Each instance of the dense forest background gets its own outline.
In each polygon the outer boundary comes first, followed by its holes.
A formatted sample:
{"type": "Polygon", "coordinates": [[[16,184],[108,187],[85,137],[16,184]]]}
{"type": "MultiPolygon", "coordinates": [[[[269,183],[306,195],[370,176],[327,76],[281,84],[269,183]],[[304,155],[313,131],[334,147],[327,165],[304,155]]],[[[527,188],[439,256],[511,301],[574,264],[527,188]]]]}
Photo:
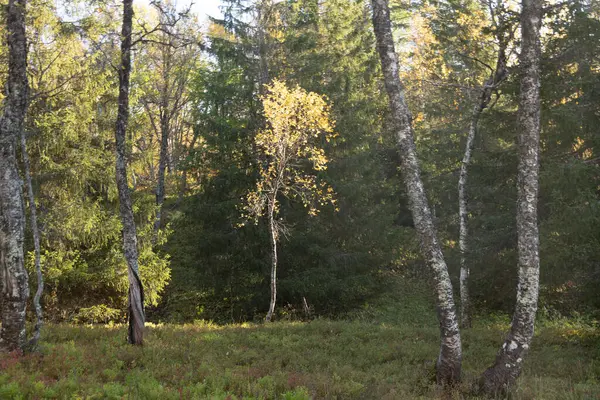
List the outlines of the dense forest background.
{"type": "MultiPolygon", "coordinates": [[[[286,233],[279,242],[278,301],[275,318],[341,317],[394,290],[396,280],[428,281],[403,188],[368,5],[362,1],[334,0],[247,1],[223,0],[223,17],[202,27],[197,18],[171,3],[135,8],[129,128],[127,132],[129,178],[138,233],[140,271],[149,321],[182,322],[204,319],[220,323],[262,320],[269,306],[270,245],[266,218],[244,224],[244,199],[255,188],[263,167],[253,139],[265,120],[260,99],[261,84],[274,78],[326,97],[336,136],[321,143],[329,165],[315,176],[333,188],[336,202],[309,216],[301,200],[281,198],[279,214],[286,233]],[[162,132],[167,132],[164,205],[157,206],[162,132]],[[161,20],[167,28],[151,30],[161,20]]],[[[27,142],[41,234],[42,264],[46,281],[43,303],[49,321],[92,322],[122,321],[125,317],[128,283],[121,247],[121,226],[114,172],[114,121],[116,117],[118,80],[114,66],[118,59],[120,3],[107,1],[89,3],[31,0],[28,10],[30,104],[26,122],[27,142]]],[[[456,289],[459,277],[458,176],[472,112],[497,57],[500,35],[507,33],[507,76],[493,92],[491,105],[483,111],[474,145],[468,185],[470,243],[467,257],[471,270],[469,285],[475,314],[513,312],[517,277],[515,212],[517,160],[518,47],[518,3],[507,1],[496,11],[477,0],[403,1],[390,2],[397,49],[415,125],[417,147],[434,220],[456,289]]],[[[598,151],[600,147],[600,6],[594,2],[574,0],[548,6],[542,33],[542,128],[539,212],[541,264],[540,314],[544,317],[569,316],[597,317],[600,309],[600,175],[598,151]]],[[[34,283],[34,256],[30,250],[27,265],[34,283]]],[[[7,58],[7,47],[0,48],[0,58],[7,58]]],[[[26,248],[34,250],[29,231],[26,248]]],[[[0,75],[8,72],[3,60],[0,75]]]]}
{"type": "Polygon", "coordinates": [[[0,103],[0,398],[284,399],[341,398],[379,399],[434,398],[588,399],[600,397],[600,156],[600,2],[591,0],[221,0],[221,15],[200,22],[195,6],[167,0],[1,0],[0,80],[4,85],[0,103]]]}

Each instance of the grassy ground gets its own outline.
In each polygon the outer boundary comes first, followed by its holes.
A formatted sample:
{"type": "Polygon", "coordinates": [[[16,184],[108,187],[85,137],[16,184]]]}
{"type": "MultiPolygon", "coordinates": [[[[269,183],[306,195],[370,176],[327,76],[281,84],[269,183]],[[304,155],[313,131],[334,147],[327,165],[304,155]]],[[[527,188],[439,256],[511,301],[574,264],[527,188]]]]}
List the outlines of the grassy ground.
{"type": "MultiPolygon", "coordinates": [[[[121,326],[88,326],[56,325],[46,327],[40,352],[22,357],[4,356],[0,360],[0,399],[66,398],[111,399],[193,399],[198,398],[231,399],[393,399],[438,398],[442,395],[433,383],[434,363],[438,349],[438,334],[434,314],[426,302],[405,301],[368,307],[349,321],[318,320],[306,323],[280,322],[267,325],[254,324],[217,326],[207,324],[150,326],[144,348],[125,345],[125,328],[121,326]]],[[[514,393],[514,399],[600,399],[600,331],[587,325],[562,322],[539,327],[532,350],[526,360],[524,373],[514,393]]],[[[483,321],[463,333],[465,386],[452,394],[450,398],[463,398],[469,384],[491,363],[508,327],[507,321],[483,321]]]]}

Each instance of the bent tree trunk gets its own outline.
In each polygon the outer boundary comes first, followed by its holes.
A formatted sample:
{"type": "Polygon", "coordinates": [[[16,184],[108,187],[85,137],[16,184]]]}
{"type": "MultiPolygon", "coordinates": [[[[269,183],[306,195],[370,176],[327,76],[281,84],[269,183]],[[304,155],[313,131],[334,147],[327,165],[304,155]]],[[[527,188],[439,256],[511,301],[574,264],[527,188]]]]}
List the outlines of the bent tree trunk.
{"type": "Polygon", "coordinates": [[[0,345],[0,351],[10,351],[22,349],[26,340],[25,317],[27,300],[29,295],[28,276],[24,266],[24,235],[25,219],[22,188],[17,166],[16,148],[23,129],[27,103],[27,93],[28,87],[26,71],[27,67],[27,49],[25,29],[26,0],[9,0],[6,12],[8,36],[9,62],[3,115],[0,120],[0,279],[2,283],[0,345]]]}
{"type": "Polygon", "coordinates": [[[542,0],[523,0],[521,17],[522,45],[520,58],[521,74],[519,109],[519,152],[517,214],[518,252],[518,281],[516,306],[510,331],[496,358],[495,364],[484,372],[480,384],[480,390],[489,395],[494,396],[511,388],[521,372],[524,358],[529,348],[533,337],[539,287],[539,239],[537,221],[538,175],[539,169],[540,107],[540,33],[542,13],[542,0]]]}
{"type": "Polygon", "coordinates": [[[498,38],[500,42],[495,70],[492,75],[487,79],[482,88],[479,100],[473,108],[464,154],[461,165],[458,186],[459,208],[459,238],[460,260],[460,312],[461,326],[466,328],[471,326],[470,299],[468,285],[470,270],[467,259],[468,249],[468,201],[467,192],[468,170],[472,155],[474,145],[474,141],[477,134],[479,121],[482,114],[489,104],[491,100],[492,91],[500,84],[507,75],[506,62],[506,50],[509,40],[504,37],[503,33],[499,33],[498,38]]]}
{"type": "Polygon", "coordinates": [[[384,76],[386,90],[388,94],[393,123],[396,130],[404,182],[409,198],[409,205],[421,244],[423,255],[427,264],[433,271],[436,289],[438,314],[441,334],[441,348],[437,363],[437,380],[439,384],[454,384],[460,380],[462,355],[461,350],[461,342],[453,295],[453,290],[447,268],[436,234],[420,173],[416,150],[412,125],[412,117],[405,99],[404,88],[399,78],[399,65],[393,42],[389,10],[387,0],[372,0],[373,14],[373,23],[384,76]]]}
{"type": "Polygon", "coordinates": [[[274,218],[275,206],[275,199],[269,199],[268,210],[268,214],[271,249],[271,264],[270,287],[271,292],[269,309],[265,319],[267,322],[271,322],[274,312],[276,301],[277,283],[276,279],[277,265],[277,229],[274,218]]]}
{"type": "Polygon", "coordinates": [[[21,130],[21,148],[25,178],[29,203],[30,213],[30,221],[34,245],[35,259],[35,267],[37,278],[37,289],[33,301],[36,314],[36,323],[34,327],[34,331],[32,336],[27,343],[27,348],[32,350],[36,347],[40,337],[43,324],[43,312],[40,301],[43,292],[44,284],[43,276],[41,268],[41,260],[40,237],[37,222],[37,211],[31,177],[31,172],[30,163],[28,155],[24,130],[21,130]]]}
{"type": "Polygon", "coordinates": [[[124,256],[127,262],[129,283],[128,306],[129,316],[128,343],[142,345],[145,320],[143,287],[139,276],[137,238],[131,198],[127,178],[126,143],[126,132],[128,120],[129,104],[129,89],[131,65],[132,29],[132,23],[133,13],[132,0],[123,0],[123,21],[121,37],[121,61],[119,71],[119,85],[118,112],[115,130],[116,152],[116,180],[118,189],[122,226],[124,256]]]}

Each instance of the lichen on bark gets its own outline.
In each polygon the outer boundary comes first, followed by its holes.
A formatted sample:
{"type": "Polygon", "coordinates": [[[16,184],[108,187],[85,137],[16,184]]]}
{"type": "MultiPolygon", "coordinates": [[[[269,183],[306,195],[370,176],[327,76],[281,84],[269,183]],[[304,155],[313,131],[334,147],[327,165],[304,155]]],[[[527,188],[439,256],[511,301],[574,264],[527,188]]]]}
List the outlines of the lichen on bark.
{"type": "Polygon", "coordinates": [[[121,59],[118,71],[119,79],[118,111],[115,129],[116,155],[116,179],[119,197],[119,206],[122,225],[123,245],[124,257],[127,264],[129,284],[128,298],[129,302],[128,309],[129,326],[128,333],[128,343],[139,345],[143,344],[143,340],[145,320],[143,287],[139,274],[137,236],[130,191],[127,178],[127,160],[126,137],[129,109],[129,94],[131,63],[133,0],[123,0],[123,20],[121,36],[121,59]]]}
{"type": "Polygon", "coordinates": [[[372,0],[373,16],[373,24],[384,77],[384,83],[388,95],[390,110],[398,144],[403,178],[415,227],[421,243],[421,250],[428,267],[432,270],[435,283],[436,296],[441,339],[440,351],[437,363],[437,382],[443,385],[452,385],[460,381],[462,357],[461,341],[453,294],[452,284],[435,230],[430,209],[421,177],[414,139],[411,114],[405,98],[404,88],[399,78],[399,62],[395,51],[392,33],[389,8],[386,0],[372,0]]]}
{"type": "Polygon", "coordinates": [[[540,35],[542,16],[542,0],[523,0],[521,16],[522,45],[520,57],[521,76],[519,106],[519,133],[518,138],[519,160],[517,186],[518,283],[516,304],[510,331],[496,358],[495,364],[484,372],[480,380],[478,390],[490,396],[496,396],[511,389],[521,372],[524,359],[530,347],[533,336],[539,289],[539,237],[537,221],[538,178],[539,170],[540,108],[540,56],[541,52],[540,35]]]}
{"type": "Polygon", "coordinates": [[[25,319],[27,300],[29,295],[28,278],[24,265],[24,237],[25,219],[22,184],[18,171],[16,149],[22,133],[27,106],[28,83],[27,78],[27,43],[25,31],[26,0],[9,0],[6,15],[8,35],[9,62],[3,114],[0,118],[0,254],[1,308],[0,351],[22,350],[26,340],[25,319]]]}

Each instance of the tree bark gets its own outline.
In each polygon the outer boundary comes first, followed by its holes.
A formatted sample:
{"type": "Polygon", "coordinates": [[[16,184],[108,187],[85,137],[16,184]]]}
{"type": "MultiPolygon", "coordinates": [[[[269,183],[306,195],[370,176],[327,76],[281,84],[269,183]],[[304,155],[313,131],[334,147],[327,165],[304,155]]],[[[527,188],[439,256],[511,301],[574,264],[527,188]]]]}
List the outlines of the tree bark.
{"type": "Polygon", "coordinates": [[[154,225],[154,239],[155,239],[161,224],[162,211],[165,195],[165,174],[168,158],[168,145],[170,133],[170,125],[171,113],[169,107],[169,101],[170,87],[169,83],[170,61],[170,48],[171,44],[164,44],[161,52],[163,64],[162,69],[162,77],[161,95],[159,107],[160,119],[160,132],[161,138],[159,160],[158,177],[156,193],[156,200],[157,212],[154,225]]]}
{"type": "Polygon", "coordinates": [[[27,107],[28,84],[26,71],[27,67],[27,48],[25,28],[26,0],[9,0],[6,12],[8,33],[9,65],[4,111],[0,121],[0,278],[2,282],[1,309],[0,351],[10,351],[22,349],[26,340],[25,317],[27,300],[29,295],[28,276],[24,266],[24,237],[25,217],[23,203],[22,183],[18,171],[16,155],[17,142],[21,136],[27,107]]]}
{"type": "Polygon", "coordinates": [[[540,32],[542,16],[542,0],[523,0],[521,19],[522,47],[520,56],[521,74],[519,109],[519,161],[517,187],[518,191],[517,204],[518,261],[519,269],[516,306],[510,331],[496,358],[495,364],[485,371],[480,381],[480,390],[492,397],[511,389],[521,372],[524,358],[531,344],[533,336],[539,289],[539,238],[537,220],[538,179],[539,167],[540,109],[540,32]]]}
{"type": "Polygon", "coordinates": [[[503,26],[498,34],[499,46],[497,60],[495,70],[483,85],[479,99],[473,108],[465,149],[461,165],[458,186],[459,208],[459,238],[460,260],[460,321],[463,328],[471,327],[470,297],[469,294],[468,283],[470,272],[470,268],[467,262],[468,248],[468,198],[467,193],[468,169],[471,159],[474,145],[474,141],[477,134],[479,121],[482,114],[489,104],[491,100],[492,91],[504,80],[507,74],[506,63],[506,49],[508,45],[508,41],[503,32],[506,27],[503,26]]]}
{"type": "Polygon", "coordinates": [[[468,281],[470,273],[470,268],[467,263],[468,241],[468,228],[467,223],[468,215],[466,187],[467,189],[468,169],[472,153],[479,120],[482,110],[479,103],[474,107],[469,129],[465,150],[461,166],[458,185],[459,209],[459,238],[460,260],[460,319],[462,328],[466,328],[471,327],[470,300],[468,285],[468,281]]]}
{"type": "Polygon", "coordinates": [[[154,233],[155,237],[160,228],[162,215],[162,209],[165,197],[165,173],[168,155],[169,123],[169,118],[167,115],[167,107],[164,107],[160,117],[161,135],[160,153],[159,158],[158,179],[156,193],[156,200],[157,212],[154,225],[154,233]]]}
{"type": "Polygon", "coordinates": [[[274,312],[276,301],[277,283],[276,278],[278,258],[277,255],[277,229],[274,218],[275,208],[275,198],[269,199],[268,210],[268,216],[271,247],[271,265],[270,286],[271,292],[269,309],[265,319],[267,322],[271,322],[274,312]]]}
{"type": "Polygon", "coordinates": [[[127,177],[126,134],[129,109],[129,92],[131,63],[133,0],[123,0],[123,20],[121,38],[121,61],[119,69],[119,85],[118,112],[115,130],[116,152],[116,180],[118,189],[122,226],[124,256],[126,260],[128,269],[129,286],[128,301],[129,318],[128,343],[139,345],[143,344],[143,339],[145,319],[144,306],[144,294],[142,285],[139,275],[137,237],[131,198],[127,177]]]}
{"type": "Polygon", "coordinates": [[[30,163],[28,155],[24,130],[21,130],[21,149],[28,197],[30,212],[30,221],[34,245],[35,261],[35,267],[37,278],[37,289],[33,301],[36,314],[36,323],[34,327],[34,331],[32,336],[27,343],[27,348],[32,350],[36,347],[41,335],[41,329],[43,325],[43,310],[40,301],[43,293],[44,283],[41,267],[41,255],[40,236],[37,221],[37,211],[32,183],[30,163]]]}
{"type": "Polygon", "coordinates": [[[432,269],[436,288],[438,314],[441,336],[441,346],[437,364],[437,382],[442,385],[451,385],[460,381],[462,355],[460,334],[453,296],[452,285],[444,258],[438,241],[423,184],[420,175],[420,169],[417,157],[412,124],[412,117],[405,99],[404,88],[399,78],[399,64],[394,46],[389,10],[387,0],[372,0],[373,14],[373,24],[379,52],[386,90],[388,94],[393,124],[396,130],[404,182],[409,199],[409,205],[427,265],[432,269]]]}

